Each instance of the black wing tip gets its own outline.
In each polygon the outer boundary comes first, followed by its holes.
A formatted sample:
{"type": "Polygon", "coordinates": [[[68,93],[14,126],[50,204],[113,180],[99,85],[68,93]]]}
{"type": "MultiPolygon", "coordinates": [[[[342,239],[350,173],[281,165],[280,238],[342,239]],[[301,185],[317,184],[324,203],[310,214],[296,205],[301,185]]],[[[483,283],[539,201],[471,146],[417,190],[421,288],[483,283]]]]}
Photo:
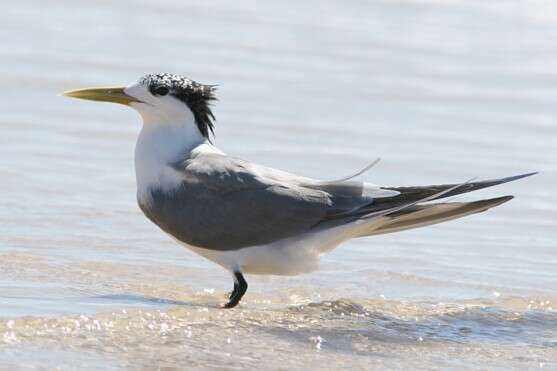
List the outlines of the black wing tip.
{"type": "Polygon", "coordinates": [[[499,204],[505,203],[515,198],[514,197],[513,195],[505,195],[507,196],[503,196],[491,199],[491,201],[496,202],[499,204]]]}
{"type": "Polygon", "coordinates": [[[507,196],[503,196],[487,199],[475,201],[470,202],[470,205],[474,205],[483,206],[486,208],[483,211],[499,206],[515,198],[514,197],[513,195],[505,195],[507,196]]]}
{"type": "Polygon", "coordinates": [[[532,172],[518,175],[509,177],[507,178],[510,181],[516,180],[528,177],[535,175],[536,175],[540,172],[536,171],[534,172],[532,172]]]}
{"type": "Polygon", "coordinates": [[[484,181],[487,183],[495,183],[492,185],[502,184],[506,183],[525,178],[538,174],[539,172],[535,171],[537,172],[532,172],[513,176],[502,178],[496,180],[492,180],[484,181]]]}

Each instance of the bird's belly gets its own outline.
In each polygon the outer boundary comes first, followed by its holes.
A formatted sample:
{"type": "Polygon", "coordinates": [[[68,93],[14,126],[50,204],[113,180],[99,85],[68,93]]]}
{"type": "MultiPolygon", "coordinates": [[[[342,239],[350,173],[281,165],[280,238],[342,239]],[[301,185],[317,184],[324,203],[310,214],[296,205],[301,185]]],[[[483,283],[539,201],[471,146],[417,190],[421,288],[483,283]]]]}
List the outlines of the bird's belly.
{"type": "Polygon", "coordinates": [[[183,246],[230,271],[239,271],[249,274],[276,275],[281,275],[286,276],[307,273],[318,269],[319,255],[312,253],[307,249],[295,251],[296,250],[284,244],[272,244],[242,248],[237,250],[229,250],[225,251],[217,250],[211,250],[197,247],[178,241],[183,246]]]}
{"type": "Polygon", "coordinates": [[[173,238],[183,246],[230,271],[239,271],[250,274],[273,275],[289,276],[312,272],[319,268],[319,259],[320,255],[335,248],[347,238],[346,234],[340,229],[304,234],[284,239],[268,244],[254,246],[233,250],[212,250],[193,246],[173,238]]]}

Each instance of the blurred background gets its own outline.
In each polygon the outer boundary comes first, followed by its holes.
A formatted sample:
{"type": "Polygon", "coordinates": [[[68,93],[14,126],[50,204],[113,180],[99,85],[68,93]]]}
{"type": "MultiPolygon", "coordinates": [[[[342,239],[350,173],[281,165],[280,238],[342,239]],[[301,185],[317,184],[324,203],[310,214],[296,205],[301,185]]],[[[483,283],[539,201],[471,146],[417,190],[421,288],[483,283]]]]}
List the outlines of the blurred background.
{"type": "Polygon", "coordinates": [[[557,4],[551,1],[442,1],[438,0],[261,2],[249,1],[21,1],[4,3],[0,15],[0,257],[0,369],[59,369],[254,368],[264,361],[268,368],[502,368],[557,368],[557,197],[554,190],[557,183],[557,4]],[[57,94],[78,87],[130,84],[146,73],[181,73],[199,82],[219,85],[215,145],[235,156],[315,178],[334,179],[349,174],[381,156],[382,162],[362,178],[381,185],[421,185],[463,181],[472,177],[493,178],[538,170],[538,176],[459,198],[472,199],[513,193],[517,199],[489,212],[429,228],[351,241],[323,258],[320,272],[296,277],[248,277],[251,286],[240,310],[218,310],[231,279],[222,269],[178,246],[145,219],[136,205],[133,150],[141,124],[138,114],[121,106],[69,100],[57,94]]]}

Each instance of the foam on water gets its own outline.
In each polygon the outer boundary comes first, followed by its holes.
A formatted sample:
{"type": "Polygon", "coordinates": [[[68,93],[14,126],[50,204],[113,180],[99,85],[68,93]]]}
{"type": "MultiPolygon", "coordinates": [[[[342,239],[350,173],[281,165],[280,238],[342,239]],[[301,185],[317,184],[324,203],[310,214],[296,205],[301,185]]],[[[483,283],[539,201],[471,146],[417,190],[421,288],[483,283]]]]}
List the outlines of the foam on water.
{"type": "Polygon", "coordinates": [[[373,358],[375,367],[401,367],[418,358],[427,364],[442,368],[457,367],[469,361],[478,366],[480,361],[492,368],[522,367],[531,368],[542,363],[550,369],[557,366],[557,314],[548,308],[557,304],[556,298],[538,307],[537,298],[510,298],[499,301],[445,303],[431,302],[404,302],[378,299],[357,301],[349,299],[315,302],[304,305],[249,300],[243,308],[235,311],[224,311],[215,305],[218,299],[199,296],[186,302],[175,301],[167,309],[124,309],[92,315],[71,315],[53,317],[24,317],[0,322],[0,333],[5,345],[2,359],[9,361],[9,356],[24,357],[37,365],[49,357],[39,350],[60,355],[62,360],[51,365],[78,364],[88,357],[108,358],[123,367],[138,369],[142,368],[184,365],[208,367],[254,368],[263,361],[268,368],[294,368],[302,366],[333,368],[341,361],[345,367],[360,367],[373,358]],[[88,350],[85,355],[76,356],[67,348],[88,350]]]}

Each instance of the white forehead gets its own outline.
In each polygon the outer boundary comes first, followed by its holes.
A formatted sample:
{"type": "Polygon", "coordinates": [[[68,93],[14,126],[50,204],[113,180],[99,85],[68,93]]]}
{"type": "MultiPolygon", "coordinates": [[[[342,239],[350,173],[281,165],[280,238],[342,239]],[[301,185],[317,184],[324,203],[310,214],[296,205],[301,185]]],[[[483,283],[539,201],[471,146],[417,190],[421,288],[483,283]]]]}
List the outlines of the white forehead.
{"type": "Polygon", "coordinates": [[[144,102],[148,102],[151,95],[147,87],[147,85],[145,85],[139,82],[138,82],[127,86],[124,90],[125,94],[126,94],[135,98],[139,99],[139,100],[144,102]]]}

